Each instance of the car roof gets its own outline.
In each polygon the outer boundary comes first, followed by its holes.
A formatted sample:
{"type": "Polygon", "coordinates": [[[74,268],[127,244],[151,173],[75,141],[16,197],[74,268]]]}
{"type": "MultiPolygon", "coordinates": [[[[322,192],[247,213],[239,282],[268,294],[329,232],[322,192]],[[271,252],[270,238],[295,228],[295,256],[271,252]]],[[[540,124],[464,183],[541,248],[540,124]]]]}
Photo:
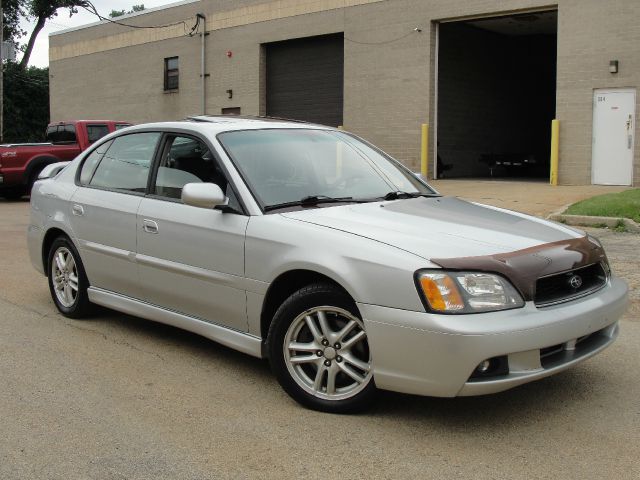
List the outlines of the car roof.
{"type": "Polygon", "coordinates": [[[127,128],[128,132],[139,130],[147,130],[156,128],[161,129],[185,129],[208,134],[215,134],[228,131],[263,129],[285,128],[289,129],[293,128],[301,129],[308,128],[333,130],[333,127],[299,121],[267,117],[226,115],[206,116],[193,116],[181,121],[163,122],[140,124],[127,128]]]}

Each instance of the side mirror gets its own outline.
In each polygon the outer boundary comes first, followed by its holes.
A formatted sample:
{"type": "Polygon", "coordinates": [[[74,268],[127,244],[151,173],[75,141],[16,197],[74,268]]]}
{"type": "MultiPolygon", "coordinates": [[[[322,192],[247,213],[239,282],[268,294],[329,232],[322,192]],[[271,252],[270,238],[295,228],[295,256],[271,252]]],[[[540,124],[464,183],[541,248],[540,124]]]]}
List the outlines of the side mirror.
{"type": "Polygon", "coordinates": [[[201,208],[211,209],[217,206],[226,204],[228,200],[218,185],[213,183],[188,183],[183,186],[181,197],[183,204],[201,208]]]}

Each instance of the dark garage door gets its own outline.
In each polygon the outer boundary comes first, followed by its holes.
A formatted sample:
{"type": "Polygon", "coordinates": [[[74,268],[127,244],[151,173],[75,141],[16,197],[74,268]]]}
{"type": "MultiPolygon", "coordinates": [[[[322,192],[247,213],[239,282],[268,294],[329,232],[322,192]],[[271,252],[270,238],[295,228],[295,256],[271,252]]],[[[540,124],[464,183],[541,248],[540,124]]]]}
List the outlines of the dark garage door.
{"type": "Polygon", "coordinates": [[[343,34],[298,39],[266,44],[266,110],[268,116],[296,119],[333,126],[343,125],[343,79],[344,63],[343,34]]]}

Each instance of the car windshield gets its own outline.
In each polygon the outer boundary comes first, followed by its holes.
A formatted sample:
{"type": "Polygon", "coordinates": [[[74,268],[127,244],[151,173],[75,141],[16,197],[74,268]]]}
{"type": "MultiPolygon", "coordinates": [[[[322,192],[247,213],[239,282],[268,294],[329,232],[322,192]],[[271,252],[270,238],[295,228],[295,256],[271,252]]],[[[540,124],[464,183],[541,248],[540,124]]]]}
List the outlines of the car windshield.
{"type": "Polygon", "coordinates": [[[423,195],[431,195],[436,193],[398,163],[357,138],[342,132],[316,129],[266,129],[227,132],[220,134],[218,138],[251,189],[266,210],[297,203],[310,204],[327,202],[369,201],[385,198],[406,198],[423,195]]]}

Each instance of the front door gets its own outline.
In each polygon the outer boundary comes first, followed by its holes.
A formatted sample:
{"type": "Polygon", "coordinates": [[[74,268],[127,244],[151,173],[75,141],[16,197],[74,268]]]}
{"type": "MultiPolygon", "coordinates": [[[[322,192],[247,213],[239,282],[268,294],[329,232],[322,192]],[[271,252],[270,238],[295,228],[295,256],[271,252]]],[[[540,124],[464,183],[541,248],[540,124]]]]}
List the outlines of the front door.
{"type": "Polygon", "coordinates": [[[233,192],[215,157],[201,140],[187,136],[167,135],[149,196],[142,200],[138,212],[138,249],[137,260],[144,297],[150,303],[212,323],[223,325],[243,332],[247,332],[246,297],[244,286],[244,253],[245,233],[249,218],[240,211],[233,198],[225,211],[188,206],[181,202],[181,189],[186,183],[205,182],[218,184],[227,195],[233,197],[233,192]]]}
{"type": "Polygon", "coordinates": [[[606,185],[632,185],[633,179],[634,134],[635,120],[635,89],[604,89],[595,91],[594,98],[592,172],[592,183],[606,185]]]}

